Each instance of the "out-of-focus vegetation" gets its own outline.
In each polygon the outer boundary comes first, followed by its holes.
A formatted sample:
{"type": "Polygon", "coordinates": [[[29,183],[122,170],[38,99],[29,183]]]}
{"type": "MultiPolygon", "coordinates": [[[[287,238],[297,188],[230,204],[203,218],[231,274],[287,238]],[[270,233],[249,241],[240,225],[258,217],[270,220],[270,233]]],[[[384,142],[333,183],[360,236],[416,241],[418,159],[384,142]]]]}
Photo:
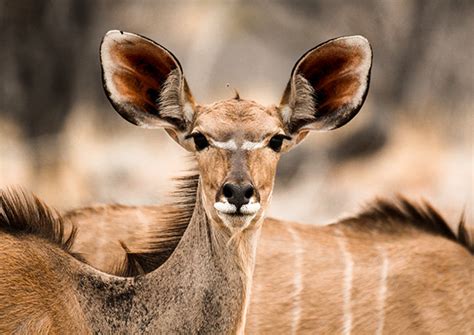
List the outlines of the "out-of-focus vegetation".
{"type": "Polygon", "coordinates": [[[360,114],[346,127],[330,133],[313,133],[300,147],[282,158],[270,215],[316,223],[324,223],[356,208],[376,195],[391,196],[397,193],[429,199],[455,222],[464,207],[472,223],[473,166],[472,159],[474,56],[472,37],[474,30],[474,5],[472,1],[415,0],[369,1],[186,1],[0,0],[1,47],[0,52],[0,187],[17,183],[32,190],[58,208],[70,208],[98,202],[151,203],[160,202],[171,188],[171,177],[180,173],[189,166],[187,155],[162,132],[139,129],[125,122],[115,113],[102,92],[98,51],[101,38],[107,30],[114,29],[136,32],[154,39],[174,52],[181,62],[191,88],[197,100],[203,104],[233,96],[226,83],[240,92],[241,97],[268,104],[278,102],[293,65],[306,50],[328,39],[342,35],[361,34],[368,38],[374,50],[374,62],[369,96],[360,114]]]}

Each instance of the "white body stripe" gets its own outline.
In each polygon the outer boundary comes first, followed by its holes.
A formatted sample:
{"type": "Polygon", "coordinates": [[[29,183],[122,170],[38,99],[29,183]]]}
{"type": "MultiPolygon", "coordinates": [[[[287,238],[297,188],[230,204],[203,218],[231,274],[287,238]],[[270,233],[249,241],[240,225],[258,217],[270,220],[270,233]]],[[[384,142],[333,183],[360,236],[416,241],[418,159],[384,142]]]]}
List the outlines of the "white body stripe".
{"type": "Polygon", "coordinates": [[[293,242],[293,246],[295,258],[294,274],[293,281],[294,290],[293,297],[292,315],[291,328],[291,334],[297,334],[298,328],[300,323],[302,308],[301,304],[302,300],[301,297],[303,289],[303,278],[302,274],[303,266],[303,249],[301,245],[301,240],[297,232],[290,226],[288,226],[288,231],[292,238],[293,242]]]}
{"type": "Polygon", "coordinates": [[[377,304],[378,320],[377,324],[376,335],[380,335],[383,334],[384,323],[385,315],[385,303],[387,291],[387,280],[389,268],[389,262],[387,254],[385,250],[380,247],[379,249],[379,253],[382,260],[381,270],[380,275],[380,282],[378,298],[377,304]]]}
{"type": "Polygon", "coordinates": [[[343,292],[343,334],[348,335],[351,333],[352,323],[351,296],[352,291],[353,269],[353,262],[352,257],[350,253],[347,249],[346,242],[344,235],[340,230],[337,238],[337,242],[341,251],[341,254],[343,258],[344,264],[343,292]]]}

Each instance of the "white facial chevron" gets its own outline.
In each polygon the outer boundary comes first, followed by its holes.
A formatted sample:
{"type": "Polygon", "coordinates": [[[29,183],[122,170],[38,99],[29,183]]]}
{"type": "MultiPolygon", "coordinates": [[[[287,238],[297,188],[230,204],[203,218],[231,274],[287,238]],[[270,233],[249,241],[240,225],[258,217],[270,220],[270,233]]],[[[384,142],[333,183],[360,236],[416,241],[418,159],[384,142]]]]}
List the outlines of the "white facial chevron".
{"type": "Polygon", "coordinates": [[[210,141],[212,146],[222,149],[228,150],[235,151],[239,149],[244,150],[255,150],[261,148],[265,146],[265,144],[263,141],[257,142],[247,141],[243,141],[243,142],[240,146],[236,143],[234,139],[229,140],[224,142],[216,141],[211,139],[210,141]]]}
{"type": "Polygon", "coordinates": [[[216,141],[211,139],[210,141],[212,146],[222,149],[234,151],[237,150],[238,147],[234,139],[231,139],[227,141],[223,142],[216,141]]]}

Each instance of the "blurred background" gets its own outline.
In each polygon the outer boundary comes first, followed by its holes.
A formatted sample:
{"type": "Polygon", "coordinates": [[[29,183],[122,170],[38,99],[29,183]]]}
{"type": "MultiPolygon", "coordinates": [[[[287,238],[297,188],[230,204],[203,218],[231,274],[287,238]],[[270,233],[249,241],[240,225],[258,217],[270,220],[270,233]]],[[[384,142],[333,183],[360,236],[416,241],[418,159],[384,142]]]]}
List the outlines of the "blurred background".
{"type": "Polygon", "coordinates": [[[227,85],[238,90],[242,98],[255,100],[264,104],[278,103],[294,63],[305,51],[326,40],[343,35],[362,34],[370,40],[374,53],[371,86],[367,100],[359,115],[346,127],[332,132],[311,134],[302,145],[281,159],[270,215],[312,223],[326,223],[356,210],[376,196],[391,197],[399,193],[417,200],[425,198],[442,210],[451,222],[456,222],[462,211],[466,211],[468,223],[472,224],[473,190],[473,161],[474,43],[474,2],[433,0],[287,1],[190,1],[0,0],[0,188],[17,183],[31,190],[58,209],[68,209],[95,203],[151,204],[165,201],[172,186],[171,177],[182,174],[189,166],[189,156],[162,131],[142,130],[121,119],[108,102],[102,90],[98,50],[102,36],[110,29],[120,29],[145,35],[170,49],[180,61],[197,102],[207,103],[232,97],[234,92],[227,85]]]}

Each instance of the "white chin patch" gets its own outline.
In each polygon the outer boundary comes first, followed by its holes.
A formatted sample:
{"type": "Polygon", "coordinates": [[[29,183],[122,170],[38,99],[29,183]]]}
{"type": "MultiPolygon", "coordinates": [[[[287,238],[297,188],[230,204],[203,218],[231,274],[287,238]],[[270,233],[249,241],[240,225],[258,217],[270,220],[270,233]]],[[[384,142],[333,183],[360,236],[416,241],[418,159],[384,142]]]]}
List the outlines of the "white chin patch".
{"type": "Polygon", "coordinates": [[[251,203],[241,206],[240,213],[237,213],[237,209],[236,206],[227,202],[218,202],[214,203],[214,209],[216,209],[219,216],[227,226],[234,228],[241,227],[247,227],[260,209],[261,205],[258,203],[251,203]]]}

